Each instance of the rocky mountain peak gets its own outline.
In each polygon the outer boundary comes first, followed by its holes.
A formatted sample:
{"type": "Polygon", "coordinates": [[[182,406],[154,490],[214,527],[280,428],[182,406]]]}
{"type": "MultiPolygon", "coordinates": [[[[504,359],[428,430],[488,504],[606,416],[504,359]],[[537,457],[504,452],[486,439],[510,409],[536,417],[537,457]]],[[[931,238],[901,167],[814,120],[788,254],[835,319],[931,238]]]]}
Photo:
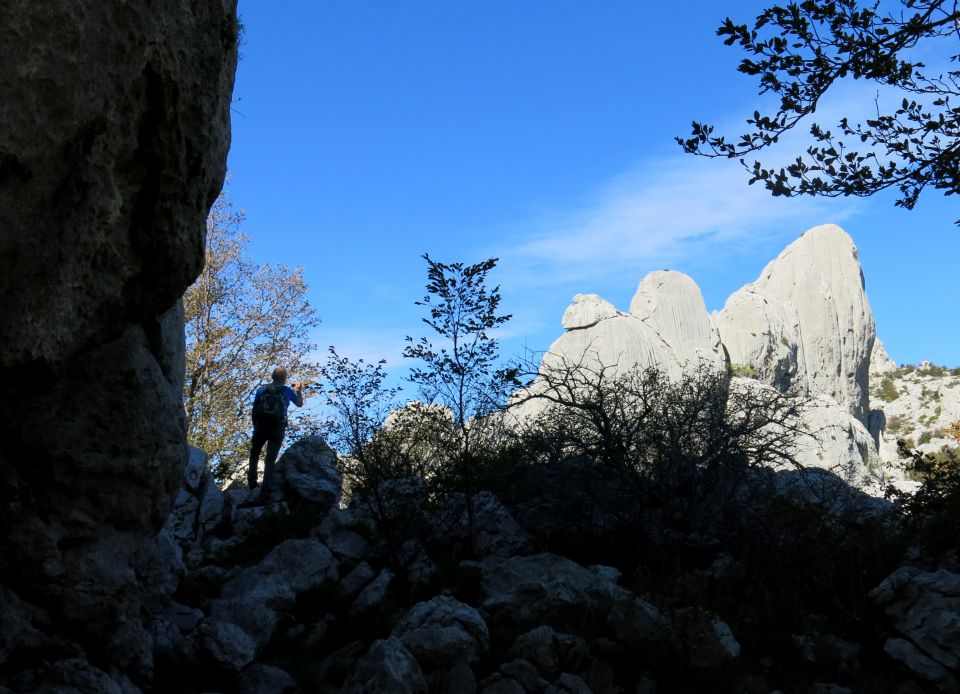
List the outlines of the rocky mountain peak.
{"type": "MultiPolygon", "coordinates": [[[[693,279],[682,272],[667,270],[651,272],[641,280],[626,314],[597,295],[577,295],[563,317],[564,334],[552,344],[542,367],[548,371],[579,363],[617,373],[636,368],[658,367],[674,379],[699,367],[756,380],[762,386],[784,391],[791,389],[811,401],[806,424],[816,431],[816,442],[797,454],[801,464],[829,468],[859,486],[871,486],[870,460],[876,458],[879,429],[868,430],[870,419],[868,381],[875,338],[875,325],[855,244],[845,231],[832,223],[808,229],[764,268],[759,277],[730,296],[722,310],[708,315],[701,291],[693,279]]],[[[880,351],[873,355],[877,364],[884,363],[880,351]]],[[[540,406],[529,405],[529,413],[539,412],[540,406]]]]}
{"type": "Polygon", "coordinates": [[[859,421],[866,423],[869,410],[868,379],[869,361],[876,332],[874,320],[865,291],[865,283],[856,248],[850,236],[837,225],[827,224],[806,231],[765,268],[756,282],[739,291],[753,291],[774,305],[784,323],[781,341],[796,345],[797,376],[806,392],[826,395],[847,408],[859,421]]]}

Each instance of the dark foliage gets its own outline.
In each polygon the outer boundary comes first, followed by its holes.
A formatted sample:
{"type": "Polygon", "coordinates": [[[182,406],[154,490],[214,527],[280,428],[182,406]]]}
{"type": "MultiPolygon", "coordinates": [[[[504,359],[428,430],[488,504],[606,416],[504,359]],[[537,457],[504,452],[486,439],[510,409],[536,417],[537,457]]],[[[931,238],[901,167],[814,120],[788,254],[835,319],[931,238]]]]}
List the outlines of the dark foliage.
{"type": "MultiPolygon", "coordinates": [[[[960,72],[955,69],[927,74],[915,48],[934,53],[941,43],[957,41],[959,12],[956,0],[904,0],[883,4],[859,0],[806,0],[771,6],[760,14],[751,27],[726,19],[716,33],[729,45],[737,45],[748,55],[740,63],[739,72],[758,78],[761,94],[770,93],[779,97],[779,106],[771,115],[758,111],[746,122],[750,129],[733,142],[715,134],[712,126],[694,121],[690,138],[676,138],[685,151],[712,157],[739,158],[751,174],[750,183],[762,182],[773,195],[868,196],[893,186],[901,193],[896,204],[910,210],[928,185],[950,196],[958,191],[960,172],[960,107],[950,101],[960,94],[960,72]],[[777,143],[781,137],[814,114],[826,94],[844,79],[870,80],[903,93],[899,105],[885,113],[878,102],[876,115],[857,124],[841,117],[835,132],[813,121],[809,126],[813,143],[787,167],[769,168],[756,161],[749,163],[742,158],[777,143]]],[[[955,42],[945,46],[956,63],[955,42]]]]}

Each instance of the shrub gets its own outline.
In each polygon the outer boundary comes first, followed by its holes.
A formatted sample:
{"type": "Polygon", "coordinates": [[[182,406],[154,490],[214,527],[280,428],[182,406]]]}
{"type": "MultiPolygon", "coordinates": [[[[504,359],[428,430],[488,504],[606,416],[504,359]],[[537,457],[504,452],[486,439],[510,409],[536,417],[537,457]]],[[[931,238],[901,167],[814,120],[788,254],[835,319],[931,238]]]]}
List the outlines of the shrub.
{"type": "Polygon", "coordinates": [[[892,402],[898,398],[899,394],[893,382],[890,377],[885,377],[882,381],[878,389],[878,394],[880,398],[886,402],[892,402]]]}
{"type": "Polygon", "coordinates": [[[930,551],[942,552],[957,548],[957,539],[960,535],[960,447],[950,448],[945,447],[937,453],[923,454],[919,451],[905,449],[901,442],[901,454],[908,458],[907,468],[913,478],[922,481],[921,487],[912,495],[894,492],[888,493],[899,500],[908,526],[917,535],[917,539],[930,551]]]}
{"type": "Polygon", "coordinates": [[[930,364],[917,370],[918,375],[932,377],[941,377],[947,375],[948,371],[946,367],[930,364]]]}
{"type": "Polygon", "coordinates": [[[960,420],[958,420],[953,422],[947,427],[945,432],[947,437],[953,438],[955,440],[960,444],[960,420]]]}
{"type": "Polygon", "coordinates": [[[578,363],[545,361],[539,370],[540,384],[525,398],[546,401],[550,405],[523,433],[529,451],[538,451],[541,458],[534,462],[555,463],[574,457],[590,461],[593,477],[615,479],[625,504],[660,508],[687,530],[710,524],[735,506],[734,496],[750,469],[764,465],[790,465],[798,438],[807,434],[798,416],[804,403],[794,394],[751,383],[735,382],[704,367],[672,380],[659,368],[633,369],[623,372],[584,360],[578,363]]]}
{"type": "Polygon", "coordinates": [[[730,363],[730,372],[732,376],[739,377],[758,379],[759,375],[758,371],[751,365],[744,364],[730,363]]]}
{"type": "Polygon", "coordinates": [[[933,434],[930,430],[926,430],[919,436],[918,444],[922,445],[930,442],[933,438],[933,434]]]}
{"type": "Polygon", "coordinates": [[[906,419],[899,415],[892,415],[887,421],[885,429],[891,433],[895,433],[901,430],[906,425],[906,419]]]}

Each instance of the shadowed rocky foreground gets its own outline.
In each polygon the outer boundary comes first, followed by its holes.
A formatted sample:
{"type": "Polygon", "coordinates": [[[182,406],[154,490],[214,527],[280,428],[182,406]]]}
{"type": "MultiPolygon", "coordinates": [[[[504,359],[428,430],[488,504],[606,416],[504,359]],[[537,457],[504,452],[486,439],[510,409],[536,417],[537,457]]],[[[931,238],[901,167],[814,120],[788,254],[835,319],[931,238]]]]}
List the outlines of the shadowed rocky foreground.
{"type": "MultiPolygon", "coordinates": [[[[384,481],[381,488],[389,535],[378,521],[371,498],[357,493],[345,503],[335,455],[320,438],[306,438],[291,446],[278,462],[272,503],[265,507],[245,508],[246,489],[221,490],[209,474],[204,453],[194,449],[168,529],[183,550],[178,593],[151,625],[161,689],[180,691],[507,692],[628,692],[719,691],[912,692],[956,690],[960,573],[895,564],[873,567],[876,583],[863,588],[863,605],[851,599],[838,579],[834,598],[860,611],[854,621],[839,619],[829,603],[810,611],[802,595],[784,591],[787,606],[762,601],[754,593],[771,589],[756,572],[775,572],[785,557],[759,558],[732,546],[737,556],[700,537],[700,547],[643,534],[670,531],[665,527],[618,529],[616,519],[586,519],[592,497],[603,493],[580,485],[576,467],[538,477],[537,492],[518,494],[509,508],[487,490],[474,496],[472,542],[462,494],[431,504],[422,481],[413,478],[384,481]],[[778,618],[768,641],[758,640],[764,618],[778,618]],[[657,554],[677,567],[657,577],[657,554]],[[579,522],[563,522],[563,509],[542,510],[560,502],[579,522]],[[608,557],[620,565],[589,564],[589,557],[608,557]],[[742,593],[742,604],[722,598],[725,591],[742,593]],[[588,541],[577,545],[569,540],[580,532],[588,541]],[[757,606],[771,615],[750,615],[757,606]],[[710,611],[722,605],[727,618],[710,611]],[[558,551],[581,556],[578,563],[558,551]]],[[[834,478],[845,498],[837,507],[858,510],[829,514],[822,505],[793,506],[774,496],[750,508],[757,518],[773,518],[793,510],[828,552],[856,547],[863,539],[846,543],[830,533],[865,536],[885,530],[882,518],[866,519],[857,503],[863,495],[834,478]]],[[[770,531],[793,552],[806,552],[796,529],[753,529],[758,546],[770,531]]],[[[841,566],[843,559],[813,553],[812,559],[841,566]]],[[[802,575],[809,567],[785,566],[802,575]]],[[[757,480],[755,491],[769,489],[757,480]]]]}

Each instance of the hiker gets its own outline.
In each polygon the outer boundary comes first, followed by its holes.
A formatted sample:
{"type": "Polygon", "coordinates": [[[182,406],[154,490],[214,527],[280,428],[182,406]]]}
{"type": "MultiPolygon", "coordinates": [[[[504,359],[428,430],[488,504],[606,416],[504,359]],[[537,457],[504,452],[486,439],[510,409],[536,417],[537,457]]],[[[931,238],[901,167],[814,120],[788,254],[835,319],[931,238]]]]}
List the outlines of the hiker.
{"type": "Polygon", "coordinates": [[[286,385],[288,373],[284,367],[276,367],[272,373],[272,383],[260,386],[254,396],[252,415],[254,428],[251,445],[248,474],[248,484],[250,491],[257,487],[257,471],[260,454],[265,442],[267,447],[264,469],[263,487],[259,497],[265,502],[269,501],[274,466],[284,437],[287,420],[287,408],[291,402],[301,408],[303,404],[302,384],[298,382],[292,388],[286,385]]]}

